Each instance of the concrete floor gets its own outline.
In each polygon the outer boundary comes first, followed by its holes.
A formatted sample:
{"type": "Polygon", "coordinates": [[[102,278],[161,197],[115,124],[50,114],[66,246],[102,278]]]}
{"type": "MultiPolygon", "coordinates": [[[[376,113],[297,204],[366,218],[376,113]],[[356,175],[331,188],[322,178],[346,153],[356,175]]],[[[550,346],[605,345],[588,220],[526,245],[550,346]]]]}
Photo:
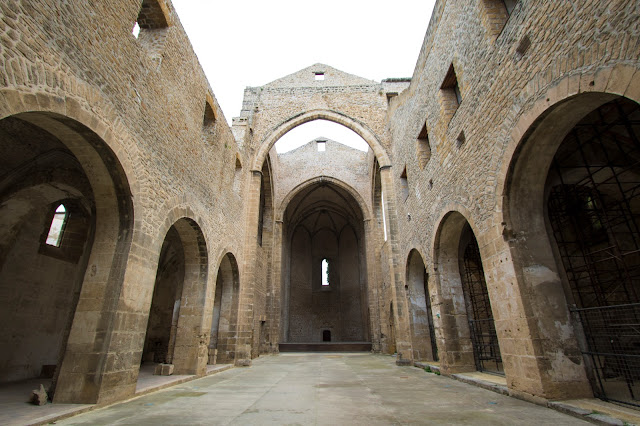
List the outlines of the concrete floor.
{"type": "Polygon", "coordinates": [[[55,422],[58,424],[126,425],[191,424],[236,424],[249,425],[278,424],[377,425],[400,424],[452,424],[485,425],[551,424],[555,425],[588,424],[585,421],[542,407],[499,394],[448,378],[425,372],[419,368],[395,366],[395,357],[367,354],[325,354],[285,354],[257,358],[251,368],[237,368],[185,383],[122,403],[55,422]]]}
{"type": "MultiPolygon", "coordinates": [[[[97,406],[90,404],[47,404],[43,406],[36,406],[28,403],[32,390],[38,389],[41,383],[47,389],[50,385],[51,379],[36,378],[17,382],[0,384],[0,425],[18,425],[47,424],[59,418],[92,410],[97,406]]],[[[141,365],[136,390],[137,396],[146,394],[194,379],[197,376],[184,375],[154,376],[155,363],[141,365]]],[[[215,374],[231,368],[231,364],[207,365],[207,375],[215,374]]]]}

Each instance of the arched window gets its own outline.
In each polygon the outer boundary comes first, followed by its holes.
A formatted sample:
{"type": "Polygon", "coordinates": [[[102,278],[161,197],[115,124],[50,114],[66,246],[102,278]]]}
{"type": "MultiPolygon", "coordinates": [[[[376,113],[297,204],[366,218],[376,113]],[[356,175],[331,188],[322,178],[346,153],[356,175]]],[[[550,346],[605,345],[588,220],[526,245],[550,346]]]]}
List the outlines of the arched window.
{"type": "Polygon", "coordinates": [[[60,204],[56,209],[50,227],[47,237],[46,244],[51,246],[60,247],[62,236],[67,219],[68,214],[64,204],[60,204]]]}
{"type": "Polygon", "coordinates": [[[321,265],[322,269],[322,286],[329,286],[329,260],[325,257],[322,261],[321,265]]]}

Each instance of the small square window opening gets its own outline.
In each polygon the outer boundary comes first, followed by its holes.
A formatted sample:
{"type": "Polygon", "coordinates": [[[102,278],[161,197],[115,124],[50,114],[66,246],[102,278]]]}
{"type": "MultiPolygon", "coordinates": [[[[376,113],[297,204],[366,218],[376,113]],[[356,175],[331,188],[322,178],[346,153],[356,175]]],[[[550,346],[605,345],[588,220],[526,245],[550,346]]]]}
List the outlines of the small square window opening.
{"type": "Polygon", "coordinates": [[[326,151],[326,141],[318,141],[317,144],[317,148],[318,152],[322,152],[326,151]]]}
{"type": "Polygon", "coordinates": [[[317,81],[321,81],[325,80],[325,75],[324,73],[316,72],[315,75],[315,80],[317,81]]]}

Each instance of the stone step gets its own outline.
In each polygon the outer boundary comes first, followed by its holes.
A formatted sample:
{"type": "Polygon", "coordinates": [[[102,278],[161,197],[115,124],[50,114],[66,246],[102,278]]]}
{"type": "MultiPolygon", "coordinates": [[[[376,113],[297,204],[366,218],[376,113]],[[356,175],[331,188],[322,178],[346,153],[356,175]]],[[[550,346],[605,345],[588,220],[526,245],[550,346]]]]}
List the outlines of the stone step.
{"type": "Polygon", "coordinates": [[[308,342],[304,343],[279,343],[279,352],[370,352],[372,348],[372,344],[368,342],[308,342]]]}

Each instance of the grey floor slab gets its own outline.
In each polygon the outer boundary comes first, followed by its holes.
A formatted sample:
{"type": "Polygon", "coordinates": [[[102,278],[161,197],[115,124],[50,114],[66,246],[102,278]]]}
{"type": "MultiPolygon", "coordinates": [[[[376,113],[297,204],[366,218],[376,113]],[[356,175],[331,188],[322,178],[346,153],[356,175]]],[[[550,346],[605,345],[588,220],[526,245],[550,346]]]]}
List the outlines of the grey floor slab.
{"type": "Polygon", "coordinates": [[[182,425],[186,424],[229,425],[262,425],[266,424],[291,425],[367,425],[416,424],[503,425],[559,425],[586,424],[586,422],[552,410],[502,395],[448,378],[427,373],[417,368],[396,366],[394,357],[368,354],[285,354],[256,358],[252,367],[231,369],[212,376],[199,379],[119,404],[56,422],[60,424],[123,425],[182,425]]]}

